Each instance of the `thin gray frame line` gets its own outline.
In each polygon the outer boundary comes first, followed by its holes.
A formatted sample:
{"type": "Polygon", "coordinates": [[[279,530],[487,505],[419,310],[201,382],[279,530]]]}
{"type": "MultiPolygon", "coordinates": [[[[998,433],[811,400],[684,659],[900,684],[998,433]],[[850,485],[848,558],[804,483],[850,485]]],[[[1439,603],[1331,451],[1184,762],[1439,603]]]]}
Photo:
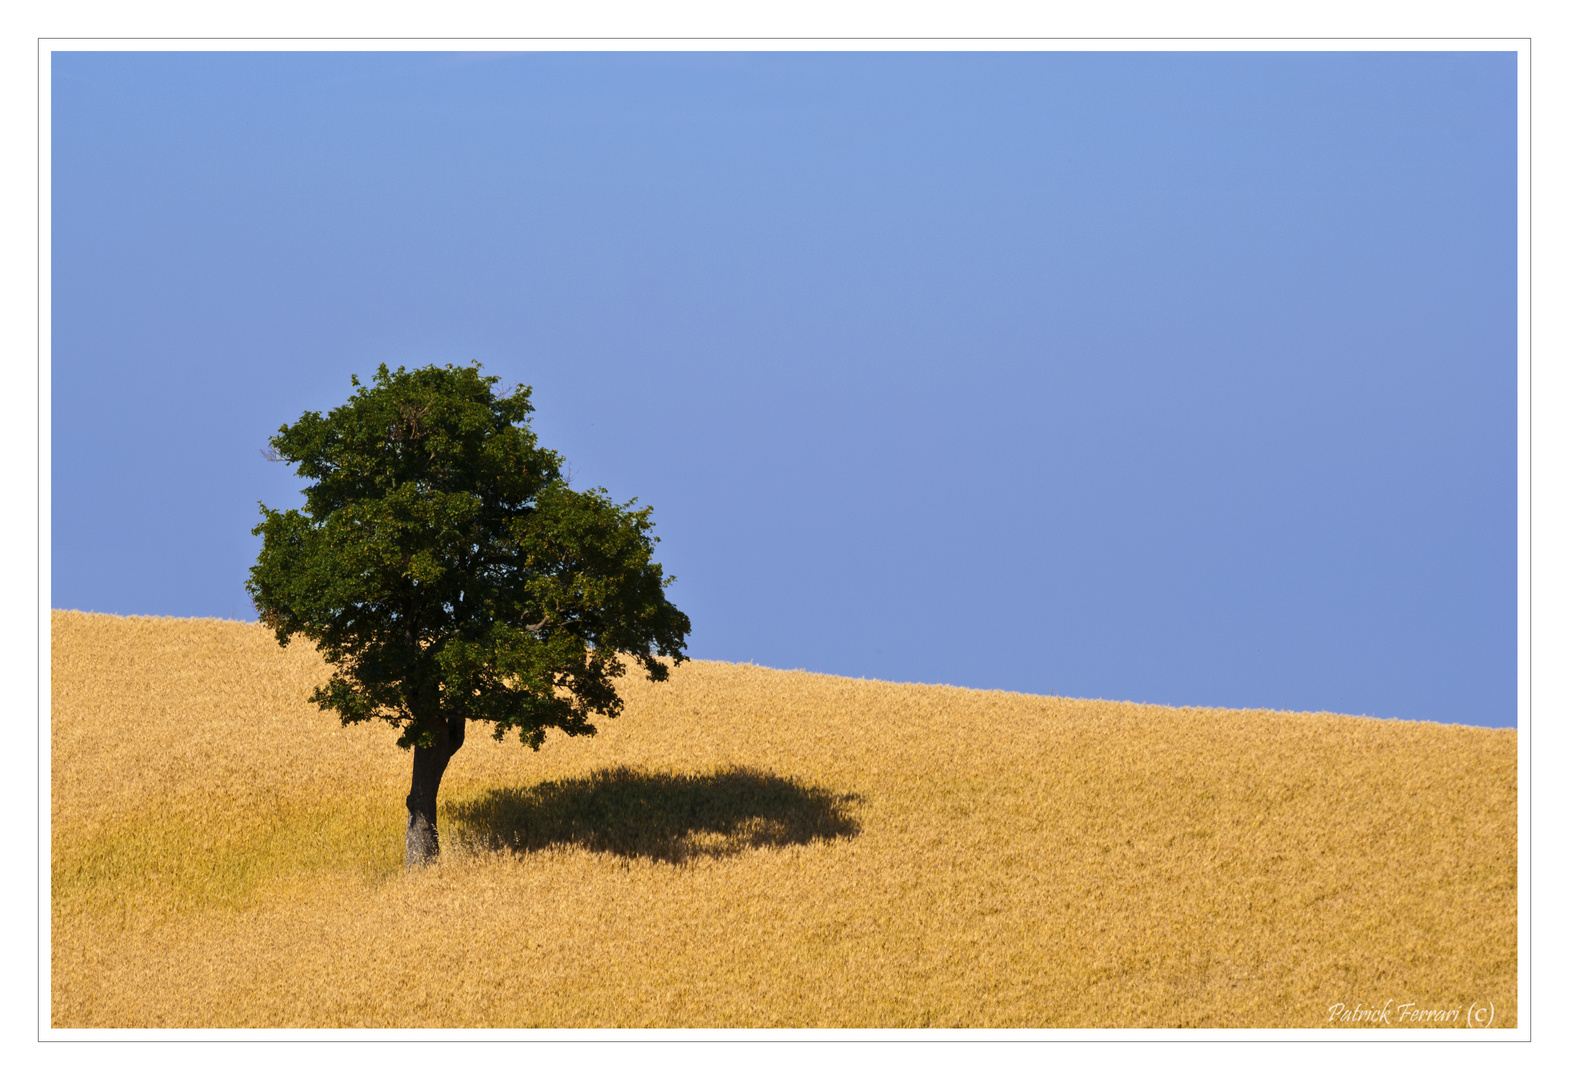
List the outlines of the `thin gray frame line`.
{"type": "Polygon", "coordinates": [[[1301,36],[1285,37],[1201,36],[1162,37],[1119,37],[961,36],[784,36],[774,35],[761,37],[681,35],[641,36],[587,36],[477,37],[445,36],[434,37],[392,36],[343,37],[337,36],[254,36],[233,37],[144,35],[96,37],[84,36],[37,38],[37,42],[95,40],[118,41],[403,41],[1531,41],[1531,37],[1488,36],[1398,37],[1301,36]]]}
{"type": "MultiPolygon", "coordinates": [[[[506,40],[545,41],[622,40],[1004,40],[1012,41],[1159,40],[1273,40],[1440,41],[1451,40],[1518,41],[1524,43],[1528,54],[1535,38],[1529,35],[1521,38],[1487,36],[1474,38],[1439,37],[1390,38],[1327,37],[1323,38],[1176,37],[1122,38],[961,37],[955,38],[917,37],[874,38],[870,37],[800,37],[796,38],[672,37],[574,38],[568,37],[516,38],[418,38],[396,37],[372,38],[319,38],[297,37],[271,38],[123,37],[101,38],[36,38],[35,44],[41,48],[45,41],[100,40],[171,40],[192,41],[215,40],[314,40],[337,41],[374,40],[506,40]]],[[[1526,498],[1527,578],[1534,581],[1534,545],[1531,541],[1534,518],[1534,398],[1529,389],[1534,383],[1534,242],[1527,259],[1530,278],[1526,339],[1527,421],[1532,435],[1526,446],[1527,469],[1531,479],[1526,498]]],[[[721,1039],[663,1040],[597,1040],[589,1038],[552,1040],[460,1040],[467,1042],[533,1042],[573,1044],[585,1042],[673,1043],[752,1042],[819,1042],[823,1043],[940,1042],[1011,1043],[1082,1042],[1099,1044],[1120,1041],[1115,1039],[966,1040],[960,1039],[922,1040],[809,1040],[725,1040],[721,1039]]],[[[150,1043],[154,1044],[211,1042],[227,1044],[244,1043],[312,1043],[324,1040],[260,1040],[112,1039],[98,1040],[65,1038],[59,1042],[150,1043]]],[[[38,522],[35,533],[35,569],[37,601],[42,602],[41,481],[35,472],[35,512],[38,522]]],[[[1154,1039],[1141,1041],[1179,1044],[1191,1042],[1198,1043],[1359,1043],[1364,1040],[1219,1039],[1209,1040],[1170,1040],[1154,1039]]],[[[42,307],[41,298],[35,310],[35,377],[35,413],[41,416],[42,360],[41,337],[42,307]]],[[[41,281],[42,224],[41,203],[42,185],[40,176],[35,173],[35,281],[41,281]]],[[[1528,652],[1527,713],[1534,717],[1534,603],[1530,603],[1528,595],[1531,648],[1528,652]]],[[[1526,148],[1528,180],[1533,174],[1534,112],[1534,107],[1529,112],[1526,148]]],[[[35,640],[35,696],[41,705],[42,635],[35,640]]],[[[42,128],[40,115],[35,107],[35,156],[41,162],[42,128]]],[[[1409,1040],[1414,1043],[1472,1043],[1476,1040],[1436,1038],[1409,1040]]],[[[1528,186],[1527,213],[1534,229],[1534,182],[1528,186]]],[[[1526,98],[1528,108],[1534,100],[1534,69],[1529,68],[1526,98]]],[[[42,977],[41,933],[37,940],[35,977],[42,977]]],[[[35,451],[40,467],[42,458],[41,423],[35,433],[35,451]]],[[[371,1039],[364,1042],[449,1042],[458,1040],[387,1040],[371,1039]]],[[[1534,780],[1534,752],[1526,761],[1527,780],[1534,780]]],[[[41,780],[41,738],[35,753],[35,767],[41,780]]],[[[41,837],[35,834],[35,866],[41,859],[41,837]]],[[[42,101],[42,65],[37,68],[37,93],[42,101]]],[[[35,1005],[35,1017],[41,1030],[42,997],[35,1005]]],[[[1509,1042],[1534,1042],[1534,1025],[1531,1034],[1519,1040],[1503,1040],[1509,1042]]],[[[1534,864],[1534,833],[1528,851],[1528,861],[1534,864]]],[[[1527,930],[1534,930],[1534,906],[1532,902],[1527,930]]],[[[1534,1003],[1534,964],[1530,979],[1530,1001],[1534,1003]]],[[[35,909],[37,919],[41,921],[41,909],[35,909]]],[[[36,1041],[45,1042],[40,1034],[36,1041]]]]}

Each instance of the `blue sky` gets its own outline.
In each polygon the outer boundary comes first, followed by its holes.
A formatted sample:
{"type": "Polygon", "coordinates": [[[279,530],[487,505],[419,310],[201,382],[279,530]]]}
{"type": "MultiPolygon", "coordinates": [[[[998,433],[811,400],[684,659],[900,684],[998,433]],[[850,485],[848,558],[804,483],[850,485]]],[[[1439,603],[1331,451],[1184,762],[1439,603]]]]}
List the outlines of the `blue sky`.
{"type": "Polygon", "coordinates": [[[375,366],[480,361],[488,373],[533,386],[541,441],[566,455],[577,482],[653,504],[673,599],[692,617],[691,655],[866,677],[1176,704],[1312,709],[1495,726],[1516,722],[1516,73],[1513,53],[746,53],[742,54],[54,53],[52,73],[52,607],[251,618],[243,583],[256,551],[256,505],[297,506],[300,481],[258,452],[279,425],[338,404],[375,366]]]}

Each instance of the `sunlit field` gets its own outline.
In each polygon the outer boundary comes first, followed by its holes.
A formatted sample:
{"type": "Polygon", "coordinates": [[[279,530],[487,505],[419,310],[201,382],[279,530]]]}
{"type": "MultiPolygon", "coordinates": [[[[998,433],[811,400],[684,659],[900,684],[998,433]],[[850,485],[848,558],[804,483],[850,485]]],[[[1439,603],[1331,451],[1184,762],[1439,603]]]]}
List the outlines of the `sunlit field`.
{"type": "Polygon", "coordinates": [[[624,679],[625,712],[587,740],[552,735],[538,754],[474,725],[442,784],[440,865],[407,874],[401,869],[409,758],[387,726],[346,728],[305,700],[326,669],[305,642],[284,649],[253,623],[53,613],[52,628],[50,1009],[53,1027],[875,1028],[1384,1027],[1344,1013],[1408,1003],[1439,1018],[1390,1017],[1390,1027],[1463,1027],[1490,1003],[1494,1028],[1517,1025],[1516,732],[1333,715],[1166,707],[867,681],[702,661],[679,666],[666,684],[624,679]]]}

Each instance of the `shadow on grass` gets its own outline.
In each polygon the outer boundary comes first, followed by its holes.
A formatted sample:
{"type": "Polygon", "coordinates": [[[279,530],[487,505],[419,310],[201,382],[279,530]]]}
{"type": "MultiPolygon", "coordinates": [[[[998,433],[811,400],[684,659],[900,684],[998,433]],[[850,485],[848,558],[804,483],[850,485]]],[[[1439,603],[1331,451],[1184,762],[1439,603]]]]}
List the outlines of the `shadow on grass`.
{"type": "Polygon", "coordinates": [[[749,848],[775,847],[853,837],[861,830],[848,810],[860,797],[805,785],[756,770],[740,768],[699,776],[646,772],[625,767],[598,771],[586,778],[541,783],[527,788],[494,789],[472,799],[447,805],[447,815],[460,846],[519,854],[568,844],[630,858],[679,863],[694,856],[730,856],[749,848]]]}

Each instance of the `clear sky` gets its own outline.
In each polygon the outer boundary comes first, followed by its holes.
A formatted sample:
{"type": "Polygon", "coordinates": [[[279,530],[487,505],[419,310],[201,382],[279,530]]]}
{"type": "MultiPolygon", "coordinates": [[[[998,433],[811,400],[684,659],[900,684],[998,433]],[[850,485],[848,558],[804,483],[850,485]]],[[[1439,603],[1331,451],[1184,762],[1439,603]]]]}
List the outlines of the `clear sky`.
{"type": "Polygon", "coordinates": [[[691,655],[856,676],[1162,703],[1332,711],[1494,726],[1516,722],[1516,71],[1513,53],[1214,53],[730,54],[54,53],[52,73],[52,607],[254,619],[242,584],[257,550],[257,505],[298,506],[300,480],[258,452],[279,425],[340,403],[378,365],[481,362],[488,373],[533,386],[537,432],[568,459],[577,483],[652,503],[672,598],[692,618],[691,655]]]}

